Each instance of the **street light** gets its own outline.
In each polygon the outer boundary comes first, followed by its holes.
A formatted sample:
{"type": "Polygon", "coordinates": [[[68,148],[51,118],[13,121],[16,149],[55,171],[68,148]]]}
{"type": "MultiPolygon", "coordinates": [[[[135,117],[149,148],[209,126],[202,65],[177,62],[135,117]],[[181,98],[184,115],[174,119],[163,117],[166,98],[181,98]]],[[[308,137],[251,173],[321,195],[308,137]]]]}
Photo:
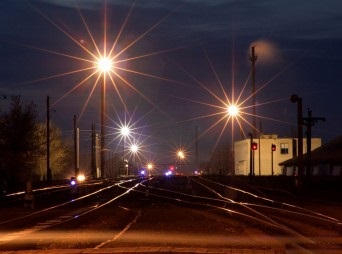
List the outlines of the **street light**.
{"type": "Polygon", "coordinates": [[[130,134],[130,130],[128,126],[122,126],[120,130],[121,135],[124,137],[128,136],[130,134]]]}
{"type": "MultiPolygon", "coordinates": [[[[128,126],[124,125],[122,126],[121,126],[120,130],[120,134],[123,139],[123,147],[122,156],[122,160],[125,161],[126,153],[125,155],[126,151],[125,152],[126,148],[126,138],[131,134],[131,130],[128,126]]],[[[128,166],[126,169],[126,173],[128,176],[128,166]]]]}
{"type": "Polygon", "coordinates": [[[97,60],[96,65],[97,69],[102,73],[107,73],[111,71],[113,66],[113,62],[110,58],[104,57],[102,57],[97,60]]]}
{"type": "Polygon", "coordinates": [[[133,146],[132,144],[130,149],[133,154],[137,153],[138,149],[139,149],[138,145],[133,144],[133,146]]]}
{"type": "Polygon", "coordinates": [[[227,108],[227,111],[228,115],[234,117],[239,115],[239,107],[237,105],[231,104],[233,105],[229,105],[227,108]]]}
{"type": "Polygon", "coordinates": [[[95,66],[100,74],[103,75],[103,81],[101,87],[101,139],[100,160],[100,164],[101,178],[105,177],[104,176],[105,160],[105,150],[104,152],[105,144],[105,110],[106,112],[105,103],[105,97],[106,81],[106,77],[108,73],[112,71],[113,66],[113,62],[112,59],[105,57],[99,57],[95,63],[95,66]]]}
{"type": "Polygon", "coordinates": [[[148,174],[151,174],[149,173],[153,170],[154,166],[153,163],[147,163],[146,167],[148,171],[148,174]]]}
{"type": "Polygon", "coordinates": [[[176,155],[178,159],[178,164],[179,166],[182,165],[183,162],[186,156],[184,150],[178,150],[176,154],[176,155]]]}
{"type": "Polygon", "coordinates": [[[177,152],[177,155],[179,159],[183,160],[185,157],[185,156],[184,152],[180,150],[180,151],[177,152]]]}
{"type": "Polygon", "coordinates": [[[120,133],[124,140],[123,155],[124,158],[125,156],[126,142],[126,138],[130,135],[131,131],[129,127],[127,126],[122,126],[120,130],[120,133]]]}
{"type": "Polygon", "coordinates": [[[135,144],[132,144],[130,148],[132,155],[132,159],[133,171],[135,167],[136,162],[135,164],[135,157],[138,152],[139,148],[139,146],[135,144]]]}
{"type": "MultiPolygon", "coordinates": [[[[232,120],[231,130],[232,136],[232,144],[233,150],[228,149],[228,159],[231,155],[232,156],[232,160],[234,164],[235,159],[234,158],[234,134],[233,136],[234,130],[234,120],[240,121],[238,119],[238,118],[240,115],[240,110],[239,105],[235,104],[229,104],[227,108],[227,118],[232,120]]],[[[228,168],[230,167],[229,162],[228,162],[227,166],[228,168]]]]}

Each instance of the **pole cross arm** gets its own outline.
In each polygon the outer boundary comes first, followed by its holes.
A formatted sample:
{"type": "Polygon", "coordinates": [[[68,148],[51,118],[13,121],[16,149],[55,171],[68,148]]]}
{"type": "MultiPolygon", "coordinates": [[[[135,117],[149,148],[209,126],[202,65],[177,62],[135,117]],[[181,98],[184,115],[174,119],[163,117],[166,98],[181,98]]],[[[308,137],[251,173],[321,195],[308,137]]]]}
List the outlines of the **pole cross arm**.
{"type": "Polygon", "coordinates": [[[302,120],[303,120],[303,124],[307,126],[312,126],[319,121],[321,121],[325,122],[327,120],[323,117],[303,117],[302,120]]]}

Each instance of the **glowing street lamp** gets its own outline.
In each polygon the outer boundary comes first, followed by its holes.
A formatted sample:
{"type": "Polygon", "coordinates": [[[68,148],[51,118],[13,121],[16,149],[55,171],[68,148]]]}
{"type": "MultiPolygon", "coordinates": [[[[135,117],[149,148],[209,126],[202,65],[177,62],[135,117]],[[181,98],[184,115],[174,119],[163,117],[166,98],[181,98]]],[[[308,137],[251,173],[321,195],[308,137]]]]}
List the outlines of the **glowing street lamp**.
{"type": "Polygon", "coordinates": [[[183,160],[185,157],[185,156],[184,152],[180,150],[180,151],[177,152],[177,155],[179,159],[183,160]]]}
{"type": "Polygon", "coordinates": [[[135,157],[138,152],[139,148],[139,146],[135,144],[132,144],[130,148],[130,150],[132,154],[132,160],[133,170],[134,170],[136,165],[135,164],[135,157]]]}
{"type": "Polygon", "coordinates": [[[103,58],[99,58],[96,63],[96,66],[99,72],[103,73],[107,73],[111,71],[113,66],[113,61],[110,59],[106,57],[101,57],[103,58]]]}
{"type": "Polygon", "coordinates": [[[234,117],[239,115],[239,109],[237,105],[230,105],[227,107],[227,111],[228,115],[234,117]]]}
{"type": "Polygon", "coordinates": [[[133,154],[136,154],[137,153],[139,149],[138,145],[133,145],[135,144],[131,145],[130,149],[133,154]]]}
{"type": "Polygon", "coordinates": [[[113,65],[113,61],[110,59],[106,57],[101,57],[95,62],[97,70],[103,75],[103,80],[101,88],[101,139],[100,160],[100,164],[101,178],[104,178],[105,158],[105,116],[106,112],[105,103],[106,78],[106,76],[112,69],[113,65]]]}
{"type": "Polygon", "coordinates": [[[126,142],[126,138],[130,135],[131,131],[129,127],[127,126],[122,126],[120,129],[120,133],[124,140],[123,155],[123,159],[126,159],[124,158],[125,156],[126,142]]]}
{"type": "Polygon", "coordinates": [[[123,137],[127,137],[130,133],[130,131],[129,127],[125,126],[123,126],[122,128],[121,126],[120,132],[123,137]]]}
{"type": "Polygon", "coordinates": [[[181,166],[186,156],[184,150],[178,150],[176,154],[176,155],[178,159],[178,166],[181,166]]]}
{"type": "Polygon", "coordinates": [[[154,167],[152,163],[148,163],[146,167],[149,172],[154,169],[152,168],[154,167]]]}
{"type": "MultiPolygon", "coordinates": [[[[227,110],[227,114],[226,117],[232,121],[232,131],[231,131],[233,134],[233,124],[234,120],[237,120],[239,123],[238,117],[241,117],[240,112],[241,114],[239,106],[236,104],[231,104],[230,102],[226,109],[227,110]]],[[[228,156],[232,156],[233,157],[233,161],[235,160],[234,155],[234,151],[231,153],[232,152],[228,150],[228,156]]],[[[234,150],[234,138],[232,133],[232,145],[234,150]]],[[[220,173],[221,175],[221,170],[220,173]]]]}
{"type": "MultiPolygon", "coordinates": [[[[127,126],[122,126],[120,129],[120,134],[123,138],[124,139],[123,142],[124,142],[123,147],[123,161],[125,161],[125,156],[126,142],[126,138],[130,135],[131,131],[129,127],[127,126]]],[[[127,170],[126,174],[128,175],[128,167],[127,170]]]]}

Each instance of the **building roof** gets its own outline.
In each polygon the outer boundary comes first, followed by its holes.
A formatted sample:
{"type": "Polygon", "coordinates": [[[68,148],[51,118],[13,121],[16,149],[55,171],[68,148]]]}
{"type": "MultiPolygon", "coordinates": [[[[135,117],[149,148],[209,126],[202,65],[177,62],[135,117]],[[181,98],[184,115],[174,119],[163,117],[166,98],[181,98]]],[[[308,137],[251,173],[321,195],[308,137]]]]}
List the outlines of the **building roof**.
{"type": "MultiPolygon", "coordinates": [[[[342,135],[334,139],[323,145],[315,149],[311,152],[311,161],[312,165],[325,164],[342,164],[342,135]]],[[[298,163],[298,157],[296,157],[279,163],[279,165],[284,166],[296,166],[298,163]]],[[[303,157],[304,162],[306,158],[306,154],[305,153],[303,157]]]]}

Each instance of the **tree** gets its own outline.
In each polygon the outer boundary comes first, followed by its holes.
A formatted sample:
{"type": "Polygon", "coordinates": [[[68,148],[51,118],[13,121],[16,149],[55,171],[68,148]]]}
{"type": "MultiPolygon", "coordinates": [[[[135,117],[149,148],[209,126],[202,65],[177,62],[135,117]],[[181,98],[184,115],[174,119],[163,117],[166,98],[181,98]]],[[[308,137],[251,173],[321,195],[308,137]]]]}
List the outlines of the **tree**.
{"type": "Polygon", "coordinates": [[[31,177],[31,173],[34,166],[32,156],[37,147],[34,137],[37,113],[36,112],[36,105],[32,102],[26,105],[21,101],[21,97],[17,96],[12,98],[9,112],[2,113],[0,117],[0,147],[1,155],[0,153],[1,169],[7,177],[10,184],[15,186],[26,182],[31,177]]]}
{"type": "MultiPolygon", "coordinates": [[[[50,166],[52,170],[52,174],[55,176],[64,173],[68,169],[71,163],[72,159],[72,154],[71,145],[64,141],[61,136],[61,131],[54,125],[50,123],[50,166]]],[[[33,173],[38,176],[39,176],[40,180],[45,180],[47,171],[47,157],[46,146],[47,140],[46,123],[38,123],[36,126],[36,130],[35,135],[38,145],[38,147],[35,153],[36,163],[35,169],[33,173]]]]}
{"type": "MultiPolygon", "coordinates": [[[[37,123],[36,105],[32,102],[26,105],[22,101],[20,96],[13,98],[8,112],[0,113],[0,191],[5,184],[14,188],[21,187],[34,176],[38,175],[41,181],[46,173],[46,127],[45,123],[37,123]]],[[[56,127],[51,124],[50,133],[50,149],[51,153],[50,160],[51,166],[54,175],[61,174],[71,160],[72,153],[70,147],[61,139],[61,131],[56,127]]]]}

